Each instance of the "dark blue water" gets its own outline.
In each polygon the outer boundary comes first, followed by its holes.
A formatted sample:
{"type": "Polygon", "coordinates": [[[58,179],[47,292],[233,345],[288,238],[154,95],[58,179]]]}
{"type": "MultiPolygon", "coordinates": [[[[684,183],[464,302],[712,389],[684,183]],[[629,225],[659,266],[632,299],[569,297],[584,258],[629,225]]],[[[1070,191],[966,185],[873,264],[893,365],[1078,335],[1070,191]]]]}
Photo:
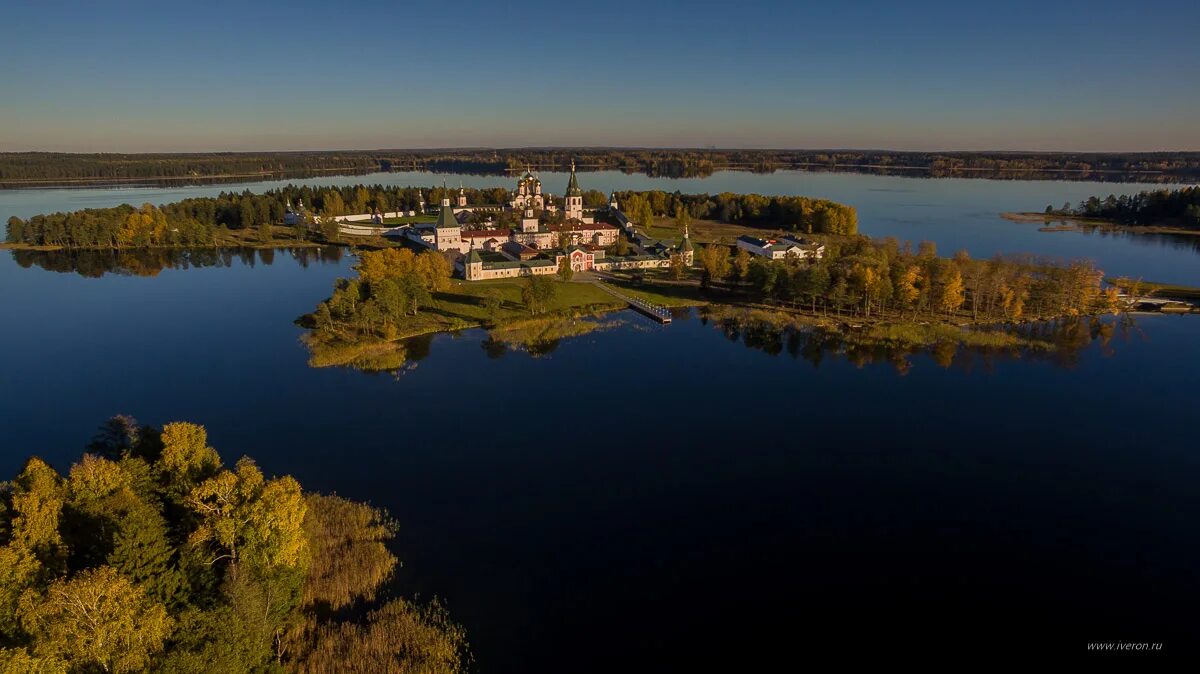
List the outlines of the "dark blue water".
{"type": "MultiPolygon", "coordinates": [[[[704,178],[671,179],[607,171],[579,174],[582,187],[604,191],[657,189],[687,193],[752,192],[771,195],[804,195],[835,200],[858,208],[861,232],[874,236],[891,236],[914,242],[932,240],[946,256],[964,248],[976,257],[989,257],[998,253],[1031,253],[1065,259],[1088,258],[1109,274],[1200,286],[1200,236],[1136,235],[1037,231],[1041,224],[1009,222],[999,216],[1006,211],[1041,211],[1048,205],[1075,204],[1091,196],[1132,194],[1161,185],[1083,181],[1014,181],[978,179],[937,179],[860,174],[783,171],[765,175],[725,170],[704,178]]],[[[514,179],[500,176],[443,175],[424,172],[399,172],[352,176],[336,176],[290,181],[269,181],[194,187],[0,190],[0,223],[12,215],[27,217],[40,213],[131,203],[167,203],[195,196],[215,195],[223,191],[263,191],[291,183],[319,186],[334,184],[434,185],[462,183],[472,187],[514,187],[514,179]]],[[[567,174],[547,173],[541,175],[546,191],[562,196],[567,183],[567,174]]]]}
{"type": "Polygon", "coordinates": [[[413,344],[414,361],[401,375],[310,369],[293,320],[324,297],[352,260],[301,263],[278,251],[271,262],[232,255],[226,266],[164,270],[153,277],[109,275],[93,278],[18,265],[0,253],[0,373],[0,473],[12,475],[27,454],[41,454],[65,470],[104,418],[125,412],[153,425],[183,418],[205,424],[227,463],[248,453],[270,474],[293,473],[306,487],[385,505],[400,520],[401,590],[440,597],[468,630],[480,670],[491,672],[677,671],[725,663],[734,671],[783,668],[814,653],[907,652],[933,658],[968,647],[1018,653],[1039,647],[1079,656],[1089,640],[1162,640],[1168,652],[1196,651],[1200,592],[1200,462],[1195,442],[1200,323],[1195,317],[1142,316],[1061,358],[959,354],[948,368],[929,355],[911,355],[906,375],[887,362],[866,363],[719,329],[693,316],[663,328],[628,314],[622,326],[561,343],[545,356],[487,350],[480,330],[434,337],[413,344]]]}

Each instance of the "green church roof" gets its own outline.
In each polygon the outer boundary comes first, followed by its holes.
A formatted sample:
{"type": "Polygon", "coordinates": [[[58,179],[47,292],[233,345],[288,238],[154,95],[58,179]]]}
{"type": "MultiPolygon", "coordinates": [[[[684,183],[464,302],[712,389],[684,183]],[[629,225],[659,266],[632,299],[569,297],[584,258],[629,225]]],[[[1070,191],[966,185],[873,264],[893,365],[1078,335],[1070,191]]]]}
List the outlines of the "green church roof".
{"type": "Polygon", "coordinates": [[[577,181],[574,162],[572,161],[570,177],[566,192],[566,196],[571,196],[573,197],[582,196],[582,191],[577,181]]]}
{"type": "Polygon", "coordinates": [[[474,263],[478,263],[483,261],[478,251],[472,248],[469,252],[467,259],[467,264],[474,263]]]}
{"type": "Polygon", "coordinates": [[[438,219],[435,226],[440,229],[442,228],[459,227],[461,226],[454,217],[452,206],[444,205],[441,208],[438,219]]]}

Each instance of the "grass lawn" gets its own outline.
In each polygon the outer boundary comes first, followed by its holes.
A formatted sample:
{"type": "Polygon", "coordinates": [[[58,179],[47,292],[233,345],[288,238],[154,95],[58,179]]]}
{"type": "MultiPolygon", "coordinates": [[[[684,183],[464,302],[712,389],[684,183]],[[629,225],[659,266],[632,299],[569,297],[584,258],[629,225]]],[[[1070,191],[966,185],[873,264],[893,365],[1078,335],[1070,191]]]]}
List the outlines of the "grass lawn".
{"type": "Polygon", "coordinates": [[[432,223],[437,221],[437,216],[431,215],[418,215],[416,216],[408,216],[384,218],[381,222],[385,225],[396,225],[416,223],[432,223]]]}
{"type": "MultiPolygon", "coordinates": [[[[1200,299],[1200,288],[1181,285],[1168,284],[1146,281],[1141,281],[1140,290],[1141,294],[1150,294],[1154,296],[1169,299],[1200,299]]],[[[1139,280],[1123,277],[1105,279],[1106,281],[1118,288],[1123,292],[1128,291],[1139,280]]]]}
{"type": "MultiPolygon", "coordinates": [[[[452,279],[450,288],[435,295],[436,307],[430,310],[455,318],[476,322],[489,321],[493,319],[498,322],[528,317],[529,313],[523,305],[520,294],[525,282],[519,279],[470,282],[452,279]],[[499,290],[502,298],[501,308],[493,318],[483,306],[483,299],[487,291],[492,288],[499,290]]],[[[588,312],[623,307],[622,302],[590,283],[562,282],[555,280],[556,296],[547,306],[548,313],[569,313],[573,311],[584,311],[588,312]]]]}
{"type": "Polygon", "coordinates": [[[702,292],[698,284],[700,272],[693,269],[686,278],[678,282],[670,279],[668,273],[646,274],[644,282],[638,283],[617,275],[611,280],[611,284],[627,295],[666,307],[702,306],[708,304],[709,300],[702,292]]]}
{"type": "MultiPolygon", "coordinates": [[[[771,230],[766,230],[710,220],[693,220],[689,227],[689,236],[694,242],[703,243],[719,242],[724,243],[733,243],[739,235],[749,235],[759,237],[772,234],[771,230]]],[[[653,238],[679,240],[682,236],[682,228],[678,228],[673,218],[656,218],[653,226],[640,228],[653,238]]]]}

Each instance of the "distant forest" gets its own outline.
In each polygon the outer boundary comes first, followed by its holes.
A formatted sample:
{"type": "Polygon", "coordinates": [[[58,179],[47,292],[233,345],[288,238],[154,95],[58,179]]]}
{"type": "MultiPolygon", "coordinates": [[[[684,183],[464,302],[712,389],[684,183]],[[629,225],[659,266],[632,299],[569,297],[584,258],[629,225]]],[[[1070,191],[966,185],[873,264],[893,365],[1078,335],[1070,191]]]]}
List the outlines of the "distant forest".
{"type": "Polygon", "coordinates": [[[1183,189],[1142,191],[1135,195],[1109,196],[1103,199],[1094,196],[1080,202],[1079,206],[1072,208],[1068,203],[1058,210],[1048,205],[1045,212],[1049,215],[1065,215],[1104,219],[1131,226],[1169,226],[1200,230],[1200,187],[1188,187],[1183,189]]]}
{"type": "Polygon", "coordinates": [[[797,150],[536,148],[530,149],[483,149],[141,154],[0,153],[0,186],[15,187],[32,184],[113,183],[182,183],[257,178],[281,178],[381,171],[410,170],[495,174],[523,169],[565,170],[574,160],[581,170],[616,170],[653,176],[688,177],[708,175],[717,170],[734,169],[765,172],[793,168],[816,170],[894,172],[942,177],[964,175],[993,178],[1092,178],[1153,180],[1165,182],[1195,180],[1200,174],[1200,152],[1108,153],[947,152],[907,152],[840,150],[797,150]]]}

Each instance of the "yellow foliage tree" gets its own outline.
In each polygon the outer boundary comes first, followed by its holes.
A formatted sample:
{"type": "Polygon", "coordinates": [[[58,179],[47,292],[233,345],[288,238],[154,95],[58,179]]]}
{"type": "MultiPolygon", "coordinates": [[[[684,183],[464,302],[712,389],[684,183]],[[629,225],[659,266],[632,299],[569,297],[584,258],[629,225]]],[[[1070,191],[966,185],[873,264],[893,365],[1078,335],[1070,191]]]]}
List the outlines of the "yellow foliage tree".
{"type": "Polygon", "coordinates": [[[40,459],[35,457],[29,460],[21,474],[16,478],[12,498],[12,508],[15,514],[11,526],[10,542],[31,552],[44,564],[60,558],[62,553],[62,540],[58,528],[64,501],[62,479],[53,468],[40,459]]]}
{"type": "Polygon", "coordinates": [[[71,467],[67,484],[72,499],[76,502],[93,502],[108,496],[129,484],[129,475],[120,469],[120,465],[113,461],[85,453],[81,461],[71,467]]]}
{"type": "Polygon", "coordinates": [[[0,648],[0,674],[67,674],[67,663],[60,658],[52,656],[44,657],[32,655],[24,648],[0,648]]]}
{"type": "Polygon", "coordinates": [[[443,255],[429,251],[416,255],[415,271],[426,288],[432,292],[444,290],[449,286],[449,280],[452,274],[452,267],[443,255]]]}
{"type": "Polygon", "coordinates": [[[897,301],[901,307],[908,309],[914,308],[920,294],[919,286],[921,279],[921,269],[919,265],[911,264],[899,274],[894,292],[897,301]]]}
{"type": "Polygon", "coordinates": [[[20,598],[24,592],[34,584],[43,568],[32,552],[18,544],[11,543],[0,548],[0,633],[13,634],[19,626],[18,610],[20,598]]]}
{"type": "Polygon", "coordinates": [[[43,594],[28,592],[21,599],[20,611],[24,627],[34,638],[34,655],[46,658],[62,658],[75,670],[97,667],[114,674],[141,671],[147,667],[152,656],[159,652],[171,632],[173,622],[163,606],[150,600],[143,591],[109,566],[82,571],[71,579],[60,579],[51,584],[43,594]]]}
{"type": "Polygon", "coordinates": [[[295,566],[302,561],[305,544],[303,525],[306,508],[298,482],[289,476],[267,481],[251,459],[241,458],[233,471],[225,470],[197,486],[189,495],[188,503],[201,518],[201,522],[188,541],[194,546],[211,548],[213,562],[226,558],[235,564],[244,561],[257,567],[268,569],[280,566],[295,566]]]}
{"type": "Polygon", "coordinates": [[[207,445],[207,434],[204,426],[187,422],[175,422],[164,425],[161,436],[163,446],[162,455],[158,465],[172,483],[182,490],[190,490],[195,483],[207,477],[220,468],[221,464],[220,458],[215,449],[207,445]]]}
{"type": "Polygon", "coordinates": [[[949,315],[955,312],[965,303],[965,288],[962,275],[955,267],[946,272],[938,299],[938,306],[949,315]]]}

